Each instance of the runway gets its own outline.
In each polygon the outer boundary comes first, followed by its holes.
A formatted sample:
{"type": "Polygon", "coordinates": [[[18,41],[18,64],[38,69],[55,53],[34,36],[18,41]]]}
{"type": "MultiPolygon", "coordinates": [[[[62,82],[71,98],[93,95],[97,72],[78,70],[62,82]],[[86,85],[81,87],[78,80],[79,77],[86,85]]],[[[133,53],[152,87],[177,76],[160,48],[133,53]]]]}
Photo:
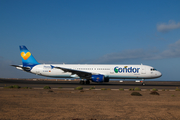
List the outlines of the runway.
{"type": "Polygon", "coordinates": [[[159,81],[145,81],[146,85],[144,86],[141,85],[141,83],[132,81],[125,81],[121,82],[117,81],[111,81],[107,83],[94,83],[92,82],[88,85],[80,85],[79,82],[80,81],[61,81],[55,80],[51,81],[35,80],[37,81],[32,80],[28,80],[22,79],[18,80],[12,79],[0,79],[0,87],[15,85],[18,85],[22,87],[42,88],[47,85],[51,87],[52,88],[56,88],[60,87],[65,88],[76,88],[78,86],[82,86],[84,89],[88,89],[93,86],[94,88],[94,85],[96,89],[106,88],[115,89],[123,88],[126,89],[138,87],[142,89],[150,89],[154,88],[159,89],[176,89],[176,87],[179,87],[180,89],[180,81],[169,82],[159,81]]]}

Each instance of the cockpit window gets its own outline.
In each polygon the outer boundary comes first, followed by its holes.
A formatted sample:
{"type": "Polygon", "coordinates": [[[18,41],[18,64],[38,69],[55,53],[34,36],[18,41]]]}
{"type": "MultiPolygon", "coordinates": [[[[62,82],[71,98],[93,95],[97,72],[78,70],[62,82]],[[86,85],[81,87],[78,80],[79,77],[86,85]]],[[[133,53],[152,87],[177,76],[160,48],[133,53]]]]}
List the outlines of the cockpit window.
{"type": "Polygon", "coordinates": [[[154,68],[151,68],[151,71],[158,71],[154,68]]]}

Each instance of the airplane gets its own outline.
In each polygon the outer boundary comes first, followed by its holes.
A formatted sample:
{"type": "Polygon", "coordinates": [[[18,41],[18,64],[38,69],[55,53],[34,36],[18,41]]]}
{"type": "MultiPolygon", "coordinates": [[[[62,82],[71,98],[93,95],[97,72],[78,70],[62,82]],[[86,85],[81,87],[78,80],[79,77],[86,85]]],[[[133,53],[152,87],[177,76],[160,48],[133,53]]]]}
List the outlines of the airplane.
{"type": "Polygon", "coordinates": [[[142,65],[126,65],[118,64],[120,65],[110,64],[61,64],[44,64],[38,63],[31,53],[24,45],[18,47],[20,47],[20,53],[22,60],[22,65],[10,65],[20,70],[32,73],[38,75],[49,77],[60,78],[79,78],[80,80],[80,84],[90,84],[90,82],[102,83],[103,82],[109,82],[110,79],[141,79],[142,81],[142,85],[145,85],[144,80],[147,79],[151,79],[158,78],[162,76],[161,72],[158,71],[154,68],[153,67],[141,64],[142,65]]]}

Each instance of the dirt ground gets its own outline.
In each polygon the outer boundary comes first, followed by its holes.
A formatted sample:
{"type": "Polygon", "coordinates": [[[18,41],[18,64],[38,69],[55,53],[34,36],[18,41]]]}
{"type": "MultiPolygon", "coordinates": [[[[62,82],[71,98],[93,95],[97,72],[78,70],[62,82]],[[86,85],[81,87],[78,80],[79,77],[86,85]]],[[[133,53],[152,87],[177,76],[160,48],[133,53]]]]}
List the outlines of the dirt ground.
{"type": "Polygon", "coordinates": [[[101,91],[103,90],[85,90],[84,92],[77,90],[73,90],[75,91],[56,89],[58,90],[52,90],[22,89],[0,89],[0,120],[7,120],[11,119],[16,120],[24,120],[28,119],[32,120],[36,120],[40,119],[47,120],[51,119],[52,120],[127,120],[131,119],[136,120],[180,120],[180,91],[161,91],[157,92],[161,95],[149,95],[150,91],[139,91],[143,96],[131,96],[132,91],[117,91],[107,90],[101,91]]]}

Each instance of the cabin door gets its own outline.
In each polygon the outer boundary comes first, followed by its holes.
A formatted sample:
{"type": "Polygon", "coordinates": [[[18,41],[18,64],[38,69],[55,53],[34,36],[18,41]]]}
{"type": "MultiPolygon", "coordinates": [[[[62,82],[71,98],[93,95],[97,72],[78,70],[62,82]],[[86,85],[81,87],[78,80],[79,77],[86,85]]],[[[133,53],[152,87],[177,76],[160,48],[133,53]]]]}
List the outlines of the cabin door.
{"type": "Polygon", "coordinates": [[[142,64],[141,69],[141,74],[146,74],[146,70],[144,66],[142,64]]]}

